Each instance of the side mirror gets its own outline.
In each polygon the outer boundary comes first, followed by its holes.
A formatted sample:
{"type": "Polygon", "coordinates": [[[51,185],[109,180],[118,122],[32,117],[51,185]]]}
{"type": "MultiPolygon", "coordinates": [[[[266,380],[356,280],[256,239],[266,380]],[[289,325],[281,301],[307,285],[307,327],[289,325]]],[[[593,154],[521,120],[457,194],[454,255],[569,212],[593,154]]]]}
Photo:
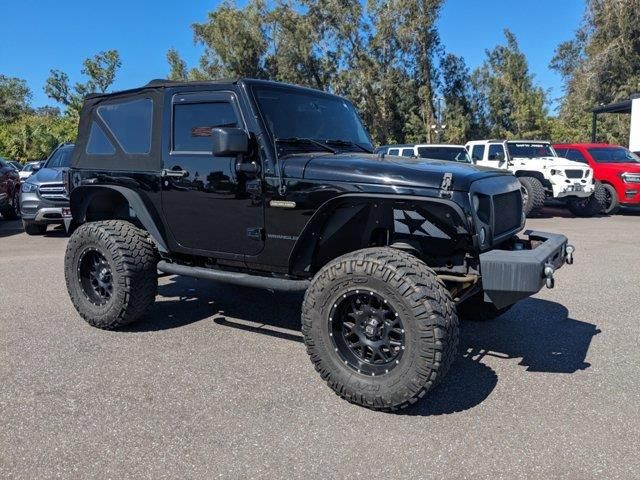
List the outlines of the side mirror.
{"type": "Polygon", "coordinates": [[[37,172],[38,171],[42,168],[42,164],[40,163],[36,164],[34,164],[32,170],[33,172],[37,172]]]}
{"type": "Polygon", "coordinates": [[[248,153],[249,149],[249,137],[243,129],[237,128],[221,127],[219,128],[213,128],[211,133],[213,144],[213,150],[212,152],[215,157],[229,157],[248,153]]]}

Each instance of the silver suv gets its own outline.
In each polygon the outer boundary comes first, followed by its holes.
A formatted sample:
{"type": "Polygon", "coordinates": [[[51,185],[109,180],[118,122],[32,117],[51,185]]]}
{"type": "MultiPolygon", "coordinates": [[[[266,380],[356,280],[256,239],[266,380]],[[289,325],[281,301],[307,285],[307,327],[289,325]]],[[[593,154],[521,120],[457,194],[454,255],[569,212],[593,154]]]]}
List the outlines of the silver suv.
{"type": "Polygon", "coordinates": [[[67,143],[59,146],[53,151],[41,168],[40,168],[21,185],[20,202],[21,214],[25,232],[30,235],[40,235],[45,233],[48,224],[63,224],[62,209],[69,206],[69,199],[65,191],[63,180],[64,173],[69,167],[74,145],[67,143]]]}

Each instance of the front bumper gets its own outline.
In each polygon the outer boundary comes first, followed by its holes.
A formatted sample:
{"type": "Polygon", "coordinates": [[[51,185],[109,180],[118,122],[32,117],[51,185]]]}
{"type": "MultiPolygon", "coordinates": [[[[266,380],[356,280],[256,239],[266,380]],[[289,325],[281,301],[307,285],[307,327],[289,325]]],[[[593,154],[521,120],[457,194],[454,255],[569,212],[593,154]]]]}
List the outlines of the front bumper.
{"type": "Polygon", "coordinates": [[[68,207],[68,202],[55,202],[44,199],[39,196],[37,192],[21,192],[20,197],[20,206],[22,219],[29,222],[44,224],[59,224],[63,223],[62,210],[64,207],[68,207]]]}
{"type": "Polygon", "coordinates": [[[591,177],[579,179],[574,179],[556,175],[551,177],[551,183],[553,198],[578,197],[583,198],[588,197],[595,191],[595,186],[591,177]]]}
{"type": "Polygon", "coordinates": [[[567,263],[572,263],[573,247],[568,245],[568,240],[564,235],[532,231],[526,231],[528,239],[518,243],[523,249],[507,250],[492,250],[480,255],[480,265],[482,286],[485,294],[485,299],[491,302],[499,309],[513,304],[540,291],[544,285],[553,287],[553,272],[567,263]]]}

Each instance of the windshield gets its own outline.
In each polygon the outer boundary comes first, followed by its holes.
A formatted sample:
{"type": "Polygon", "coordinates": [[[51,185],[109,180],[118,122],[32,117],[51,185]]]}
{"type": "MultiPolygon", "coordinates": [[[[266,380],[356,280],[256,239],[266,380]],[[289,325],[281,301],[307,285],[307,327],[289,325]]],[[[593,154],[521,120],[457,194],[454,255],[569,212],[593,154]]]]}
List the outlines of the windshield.
{"type": "Polygon", "coordinates": [[[430,147],[418,147],[418,156],[421,158],[436,159],[438,160],[455,161],[463,163],[472,163],[468,153],[464,147],[430,147]]]}
{"type": "Polygon", "coordinates": [[[47,168],[65,168],[70,166],[71,156],[74,147],[62,147],[55,151],[51,157],[47,162],[45,166],[47,168]]]}
{"type": "MultiPolygon", "coordinates": [[[[301,91],[290,89],[265,86],[257,86],[253,90],[258,105],[266,123],[275,139],[309,139],[336,147],[358,150],[367,149],[373,151],[371,141],[356,112],[351,103],[344,99],[319,92],[301,91]]],[[[313,150],[321,150],[319,146],[309,142],[304,147],[313,150]]]]}
{"type": "Polygon", "coordinates": [[[507,147],[511,157],[531,158],[546,157],[556,157],[557,155],[551,145],[547,143],[523,142],[507,142],[507,147]]]}
{"type": "Polygon", "coordinates": [[[588,148],[589,152],[595,161],[599,163],[640,163],[640,157],[623,147],[612,147],[608,148],[588,148]]]}

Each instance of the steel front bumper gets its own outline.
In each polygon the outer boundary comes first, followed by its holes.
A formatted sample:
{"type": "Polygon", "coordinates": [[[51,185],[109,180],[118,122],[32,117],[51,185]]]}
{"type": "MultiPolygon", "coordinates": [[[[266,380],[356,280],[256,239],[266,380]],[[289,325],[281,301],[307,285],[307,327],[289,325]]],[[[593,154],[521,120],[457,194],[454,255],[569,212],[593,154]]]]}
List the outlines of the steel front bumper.
{"type": "Polygon", "coordinates": [[[511,250],[493,250],[480,255],[480,265],[482,286],[485,294],[485,300],[492,302],[499,309],[513,304],[540,291],[545,284],[551,289],[554,284],[553,273],[566,263],[573,263],[573,254],[574,248],[568,244],[568,240],[564,235],[532,231],[525,231],[528,239],[519,243],[521,249],[511,250]]]}

